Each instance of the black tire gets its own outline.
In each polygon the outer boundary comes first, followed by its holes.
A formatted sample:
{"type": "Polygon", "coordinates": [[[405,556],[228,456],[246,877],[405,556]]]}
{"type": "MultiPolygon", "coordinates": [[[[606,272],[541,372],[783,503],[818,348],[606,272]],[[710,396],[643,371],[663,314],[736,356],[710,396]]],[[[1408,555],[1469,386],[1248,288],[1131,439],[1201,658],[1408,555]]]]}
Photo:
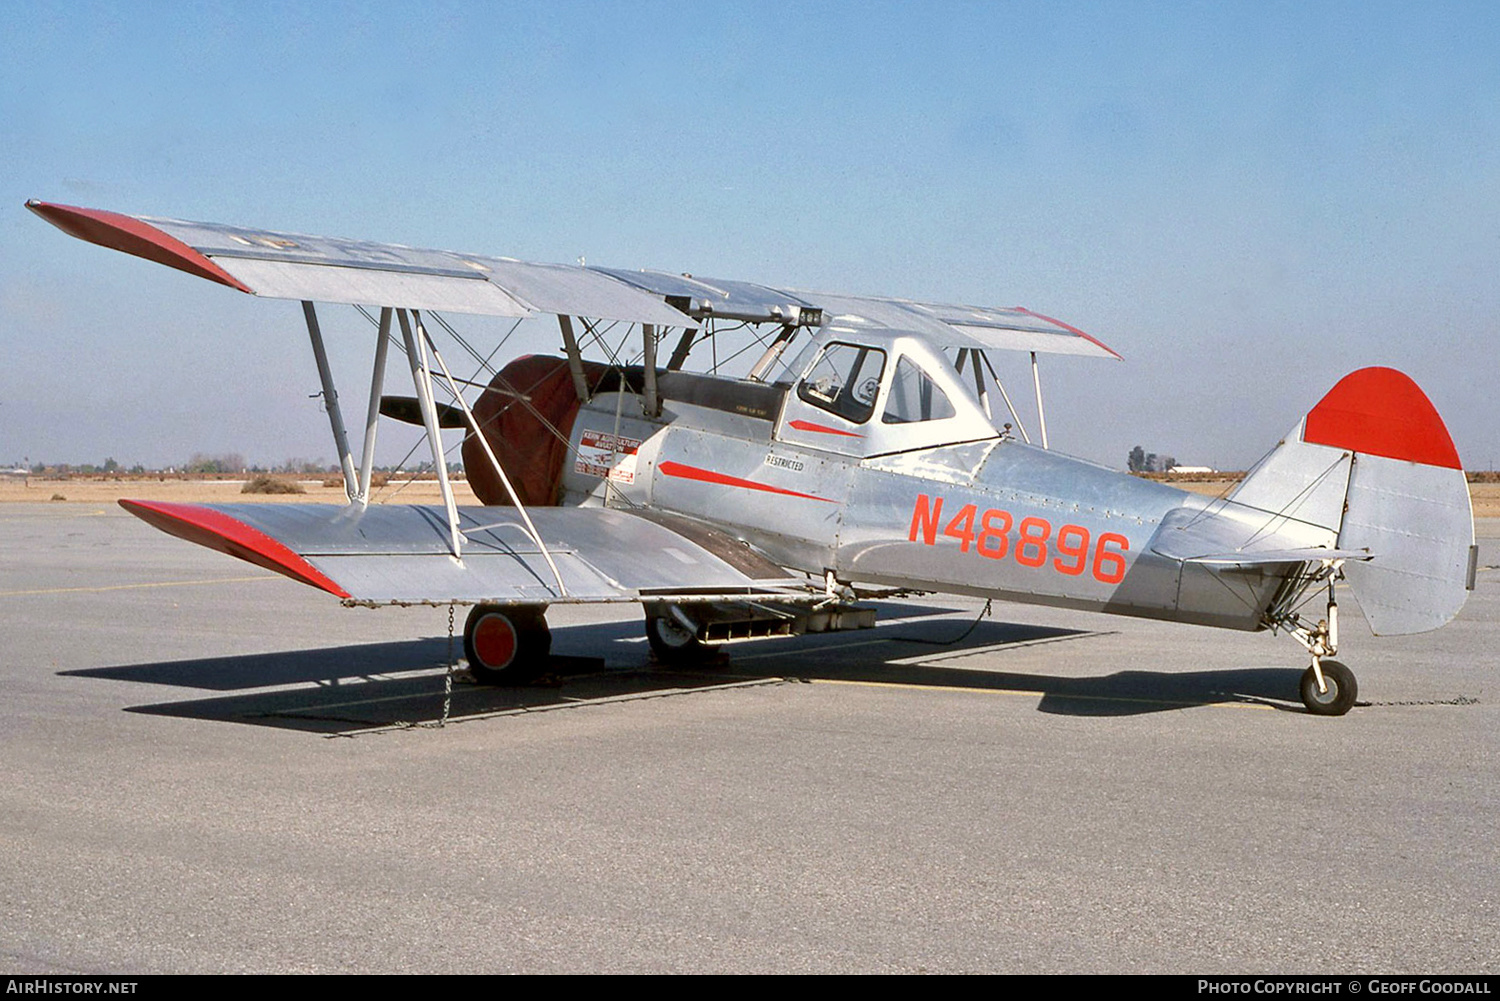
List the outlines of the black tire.
{"type": "Polygon", "coordinates": [[[658,663],[674,665],[684,665],[701,663],[713,656],[714,651],[698,640],[695,632],[688,629],[673,615],[648,613],[645,622],[645,631],[650,646],[658,663]]]}
{"type": "Polygon", "coordinates": [[[542,670],[550,653],[551,637],[542,608],[534,606],[477,605],[471,610],[465,623],[463,639],[470,672],[477,683],[493,685],[514,684],[530,680],[542,670]]]}
{"type": "Polygon", "coordinates": [[[1340,662],[1332,660],[1322,660],[1320,665],[1327,688],[1326,692],[1319,693],[1316,675],[1310,666],[1303,675],[1300,687],[1302,701],[1311,714],[1328,716],[1340,716],[1346,714],[1355,704],[1358,692],[1358,686],[1353,672],[1340,662]]]}

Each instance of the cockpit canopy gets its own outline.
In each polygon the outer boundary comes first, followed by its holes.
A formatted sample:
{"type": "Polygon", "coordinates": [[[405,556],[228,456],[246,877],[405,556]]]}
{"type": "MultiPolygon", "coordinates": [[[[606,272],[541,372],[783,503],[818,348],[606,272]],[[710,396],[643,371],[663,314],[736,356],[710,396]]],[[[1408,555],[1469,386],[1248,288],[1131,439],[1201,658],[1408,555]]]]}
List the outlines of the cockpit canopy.
{"type": "Polygon", "coordinates": [[[791,389],[777,434],[781,439],[849,454],[874,455],[993,437],[999,433],[946,357],[927,338],[902,332],[831,327],[821,331],[787,370],[791,389]]]}

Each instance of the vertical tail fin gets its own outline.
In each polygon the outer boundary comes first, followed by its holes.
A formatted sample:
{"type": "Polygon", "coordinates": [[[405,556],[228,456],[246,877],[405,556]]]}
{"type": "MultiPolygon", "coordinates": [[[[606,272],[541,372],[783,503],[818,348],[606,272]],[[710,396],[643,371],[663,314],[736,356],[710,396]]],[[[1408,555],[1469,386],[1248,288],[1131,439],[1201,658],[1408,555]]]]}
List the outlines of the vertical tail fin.
{"type": "Polygon", "coordinates": [[[1421,389],[1405,374],[1389,368],[1365,368],[1344,377],[1254,469],[1230,497],[1241,504],[1338,532],[1338,549],[1368,549],[1373,559],[1345,565],[1345,575],[1375,634],[1403,634],[1432,630],[1451,620],[1461,608],[1472,585],[1473,522],[1467,482],[1451,438],[1440,416],[1421,389]]]}

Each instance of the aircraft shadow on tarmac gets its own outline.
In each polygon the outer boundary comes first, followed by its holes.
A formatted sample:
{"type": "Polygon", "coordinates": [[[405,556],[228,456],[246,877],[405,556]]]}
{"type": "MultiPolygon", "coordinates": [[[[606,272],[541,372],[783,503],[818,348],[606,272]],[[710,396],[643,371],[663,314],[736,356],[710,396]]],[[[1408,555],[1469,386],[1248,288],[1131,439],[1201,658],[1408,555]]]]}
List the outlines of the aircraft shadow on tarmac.
{"type": "MultiPolygon", "coordinates": [[[[1126,716],[1237,700],[1293,709],[1300,671],[1293,669],[1233,669],[1174,673],[1133,670],[1092,677],[1068,677],[961,666],[978,653],[1002,653],[1008,648],[1099,637],[1099,632],[984,620],[960,637],[966,627],[953,619],[889,620],[877,630],[735,644],[731,655],[690,669],[652,662],[638,622],[617,622],[555,629],[554,654],[543,677],[526,686],[496,687],[454,684],[449,721],[594,705],[612,701],[680,695],[719,687],[780,681],[830,681],[1018,693],[1038,697],[1037,711],[1076,716],[1126,716]],[[570,650],[606,652],[606,658],[566,655],[570,650]]],[[[448,638],[438,638],[64,671],[61,675],[220,691],[234,694],[126,707],[131,712],[289,728],[328,734],[432,722],[442,714],[448,638]]],[[[940,609],[907,608],[906,616],[929,614],[940,609]]]]}

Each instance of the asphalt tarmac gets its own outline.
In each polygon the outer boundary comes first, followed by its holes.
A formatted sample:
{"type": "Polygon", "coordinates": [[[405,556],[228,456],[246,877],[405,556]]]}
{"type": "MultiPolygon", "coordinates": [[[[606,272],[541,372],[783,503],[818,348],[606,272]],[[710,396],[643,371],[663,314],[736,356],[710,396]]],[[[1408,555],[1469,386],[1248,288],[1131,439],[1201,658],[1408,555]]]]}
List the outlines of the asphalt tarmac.
{"type": "Polygon", "coordinates": [[[1296,699],[1305,654],[1291,639],[999,604],[964,637],[983,602],[937,597],[887,604],[874,631],[735,645],[728,663],[688,673],[652,666],[636,609],[553,609],[555,677],[523,690],[455,685],[447,727],[416,726],[441,717],[448,641],[446,609],[347,610],[323,593],[153,531],[115,507],[61,504],[0,507],[0,971],[21,973],[320,972],[882,972],[1495,973],[1500,964],[1500,522],[1482,521],[1479,586],[1456,622],[1430,635],[1376,640],[1346,597],[1341,657],[1358,675],[1362,705],[1341,719],[1310,717],[1296,699]]]}

